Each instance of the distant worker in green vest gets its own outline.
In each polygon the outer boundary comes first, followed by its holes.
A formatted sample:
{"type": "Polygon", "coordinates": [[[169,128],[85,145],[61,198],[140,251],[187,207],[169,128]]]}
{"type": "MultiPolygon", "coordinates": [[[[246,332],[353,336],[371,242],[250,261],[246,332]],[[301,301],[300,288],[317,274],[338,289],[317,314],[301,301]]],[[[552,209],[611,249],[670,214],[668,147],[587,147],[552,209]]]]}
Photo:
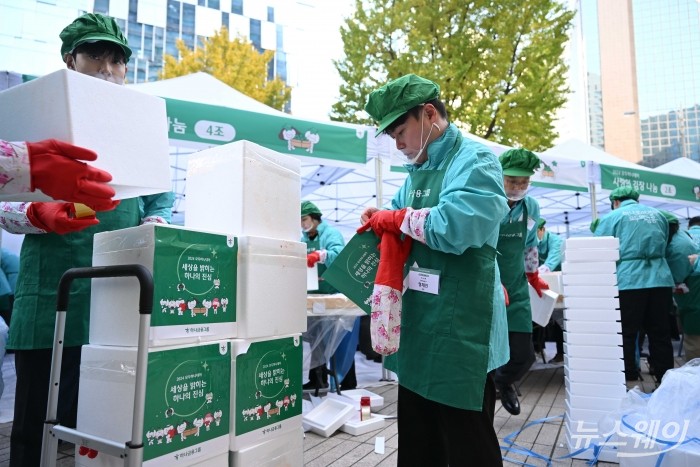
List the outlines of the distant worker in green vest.
{"type": "MultiPolygon", "coordinates": [[[[337,257],[345,246],[344,239],[339,231],[322,220],[322,214],[319,208],[313,203],[309,201],[303,201],[301,205],[301,222],[302,236],[301,241],[307,245],[307,266],[312,267],[316,265],[318,270],[319,289],[308,293],[330,294],[337,293],[336,289],[326,282],[321,276],[337,257]]],[[[341,389],[355,389],[357,384],[355,371],[354,358],[359,339],[359,317],[355,321],[352,331],[344,336],[335,352],[335,369],[338,380],[342,382],[341,389]]],[[[310,380],[303,389],[314,389],[320,380],[321,387],[327,387],[327,368],[326,363],[311,369],[309,375],[310,380]]]]}
{"type": "Polygon", "coordinates": [[[646,332],[649,340],[649,363],[656,381],[660,382],[666,371],[674,367],[673,350],[670,333],[669,316],[673,308],[672,289],[674,285],[672,274],[666,259],[666,251],[669,235],[668,221],[659,210],[639,203],[639,193],[627,185],[613,190],[610,195],[612,211],[601,218],[594,232],[594,236],[613,236],[619,239],[619,259],[617,263],[617,269],[625,377],[627,381],[642,380],[637,358],[639,354],[638,337],[641,332],[646,332]]]}
{"type": "MultiPolygon", "coordinates": [[[[546,219],[540,218],[537,224],[539,263],[538,271],[542,274],[561,270],[562,251],[563,239],[558,235],[554,235],[547,231],[546,226],[546,219]]],[[[561,363],[564,361],[563,338],[563,330],[560,324],[552,318],[548,327],[553,332],[556,345],[556,355],[547,363],[561,363]]],[[[540,327],[538,330],[533,330],[533,336],[536,352],[545,350],[537,347],[544,342],[543,336],[545,329],[540,327]],[[538,332],[543,334],[537,336],[538,332]]]]}
{"type": "Polygon", "coordinates": [[[510,209],[501,222],[498,243],[498,262],[501,273],[501,281],[507,292],[509,300],[507,308],[508,332],[510,355],[508,362],[496,371],[495,379],[503,407],[510,413],[517,416],[520,412],[520,404],[513,385],[525,375],[535,360],[535,356],[532,338],[532,314],[528,283],[542,296],[542,290],[548,289],[548,284],[541,279],[538,274],[537,221],[540,217],[538,201],[526,195],[530,185],[530,178],[541,163],[537,155],[527,149],[510,149],[498,156],[503,169],[504,184],[508,205],[510,209]]]}

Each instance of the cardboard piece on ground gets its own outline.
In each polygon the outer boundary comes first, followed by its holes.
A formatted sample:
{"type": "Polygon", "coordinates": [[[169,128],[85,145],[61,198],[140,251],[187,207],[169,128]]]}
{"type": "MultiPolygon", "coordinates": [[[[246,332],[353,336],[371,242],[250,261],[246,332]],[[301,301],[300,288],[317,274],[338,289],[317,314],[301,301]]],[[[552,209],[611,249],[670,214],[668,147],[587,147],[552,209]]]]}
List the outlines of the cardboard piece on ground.
{"type": "MultiPolygon", "coordinates": [[[[11,88],[0,93],[0,108],[15,110],[0,114],[0,138],[10,141],[27,141],[34,142],[52,138],[90,149],[99,155],[91,165],[109,172],[114,179],[109,183],[116,191],[115,200],[171,191],[171,179],[169,159],[168,126],[165,104],[163,99],[70,70],[63,69],[11,88]]],[[[4,196],[5,201],[48,201],[52,199],[39,191],[17,195],[16,199],[4,196]]]]}

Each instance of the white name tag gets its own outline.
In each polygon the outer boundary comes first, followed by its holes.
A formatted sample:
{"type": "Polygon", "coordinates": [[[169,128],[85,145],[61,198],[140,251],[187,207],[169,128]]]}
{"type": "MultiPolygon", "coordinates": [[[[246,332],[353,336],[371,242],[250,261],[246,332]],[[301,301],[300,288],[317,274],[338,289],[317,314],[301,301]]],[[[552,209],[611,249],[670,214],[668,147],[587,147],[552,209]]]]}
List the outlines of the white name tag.
{"type": "Polygon", "coordinates": [[[439,295],[439,285],[440,271],[436,270],[413,267],[411,267],[408,276],[408,289],[439,295]]]}

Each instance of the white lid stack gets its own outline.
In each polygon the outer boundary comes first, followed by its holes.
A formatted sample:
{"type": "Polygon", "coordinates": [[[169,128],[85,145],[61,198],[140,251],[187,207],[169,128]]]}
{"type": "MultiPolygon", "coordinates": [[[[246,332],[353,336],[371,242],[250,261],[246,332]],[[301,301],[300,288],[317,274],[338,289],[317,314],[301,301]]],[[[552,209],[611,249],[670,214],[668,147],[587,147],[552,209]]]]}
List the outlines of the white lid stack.
{"type": "MultiPolygon", "coordinates": [[[[616,270],[616,262],[619,258],[619,240],[613,237],[587,237],[566,239],[562,269],[565,327],[564,338],[566,397],[566,417],[567,441],[570,453],[577,453],[574,457],[590,459],[594,456],[593,445],[605,443],[598,429],[598,421],[611,411],[617,409],[626,392],[624,373],[620,316],[616,270]]],[[[615,451],[607,446],[602,448],[598,460],[617,462],[615,451]]]]}

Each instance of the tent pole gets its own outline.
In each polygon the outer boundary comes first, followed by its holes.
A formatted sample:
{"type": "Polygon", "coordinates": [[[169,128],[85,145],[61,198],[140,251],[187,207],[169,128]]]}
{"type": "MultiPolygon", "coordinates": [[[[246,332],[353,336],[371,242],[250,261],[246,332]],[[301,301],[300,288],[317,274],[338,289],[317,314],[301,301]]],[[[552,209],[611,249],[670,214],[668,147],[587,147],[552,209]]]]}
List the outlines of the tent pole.
{"type": "Polygon", "coordinates": [[[375,172],[376,194],[376,207],[381,209],[383,205],[383,192],[382,169],[382,163],[381,156],[377,155],[375,159],[375,172]]]}
{"type": "Polygon", "coordinates": [[[592,221],[598,218],[597,209],[597,202],[596,198],[595,183],[589,183],[590,205],[592,221]]]}

